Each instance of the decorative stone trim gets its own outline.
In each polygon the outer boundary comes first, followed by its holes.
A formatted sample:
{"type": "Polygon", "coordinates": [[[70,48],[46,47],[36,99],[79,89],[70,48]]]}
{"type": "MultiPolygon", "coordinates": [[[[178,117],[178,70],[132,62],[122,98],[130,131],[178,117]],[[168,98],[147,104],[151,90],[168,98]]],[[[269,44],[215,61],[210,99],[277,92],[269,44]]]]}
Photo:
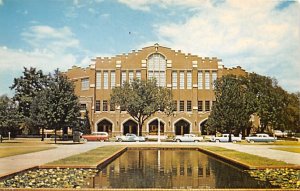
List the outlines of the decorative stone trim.
{"type": "Polygon", "coordinates": [[[90,84],[90,88],[95,88],[95,84],[90,84]]]}
{"type": "Polygon", "coordinates": [[[167,88],[172,88],[172,84],[167,84],[167,88]]]}
{"type": "Polygon", "coordinates": [[[116,62],[116,68],[121,68],[121,62],[122,61],[118,60],[116,62]]]}
{"type": "Polygon", "coordinates": [[[192,61],[193,68],[197,68],[198,66],[198,62],[196,61],[192,61]]]}
{"type": "Polygon", "coordinates": [[[198,88],[198,84],[193,84],[193,88],[198,88]]]}

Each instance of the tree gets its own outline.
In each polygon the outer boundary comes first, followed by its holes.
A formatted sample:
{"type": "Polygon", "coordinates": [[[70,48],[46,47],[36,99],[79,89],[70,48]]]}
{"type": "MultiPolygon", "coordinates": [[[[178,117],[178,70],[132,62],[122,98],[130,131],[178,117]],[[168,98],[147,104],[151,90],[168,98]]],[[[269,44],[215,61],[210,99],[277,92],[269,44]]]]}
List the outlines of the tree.
{"type": "Polygon", "coordinates": [[[252,113],[247,98],[247,91],[246,86],[243,85],[242,81],[243,81],[241,77],[237,77],[232,75],[227,75],[220,78],[215,82],[215,91],[216,101],[212,108],[211,114],[208,119],[208,125],[213,128],[218,129],[224,132],[229,133],[229,140],[231,143],[231,133],[240,133],[242,127],[247,127],[249,124],[250,114],[252,113]]]}
{"type": "Polygon", "coordinates": [[[37,116],[37,120],[36,122],[50,129],[54,129],[55,135],[55,142],[56,144],[57,130],[63,128],[72,127],[76,125],[75,123],[78,123],[80,115],[80,110],[79,106],[78,99],[74,92],[74,84],[66,78],[67,77],[60,73],[59,70],[55,70],[54,75],[49,77],[48,87],[41,91],[36,98],[33,105],[31,109],[31,116],[37,116]]]}
{"type": "Polygon", "coordinates": [[[83,134],[90,134],[91,132],[90,120],[89,119],[88,110],[86,110],[84,115],[83,119],[80,120],[80,132],[81,130],[83,134]]]}
{"type": "Polygon", "coordinates": [[[288,99],[287,106],[285,110],[282,115],[283,118],[282,121],[284,125],[284,130],[288,130],[296,132],[300,132],[300,92],[296,92],[298,93],[294,93],[288,94],[288,99]]]}
{"type": "MultiPolygon", "coordinates": [[[[42,71],[31,67],[28,69],[24,66],[23,76],[18,77],[20,78],[15,78],[13,84],[10,88],[15,90],[15,94],[13,98],[14,101],[17,101],[19,106],[18,109],[20,113],[25,119],[25,121],[31,121],[27,119],[30,117],[30,108],[33,100],[35,96],[47,86],[47,77],[44,75],[42,71]]],[[[32,133],[39,133],[38,129],[31,129],[32,133]]]]}
{"type": "Polygon", "coordinates": [[[21,116],[19,115],[17,105],[9,98],[5,95],[4,95],[0,97],[0,131],[1,141],[2,143],[2,138],[3,136],[7,136],[10,131],[11,133],[12,134],[10,135],[15,136],[19,130],[21,116]]]}
{"type": "Polygon", "coordinates": [[[142,136],[142,127],[145,121],[153,114],[158,111],[162,111],[169,115],[173,110],[172,95],[171,91],[165,88],[159,87],[156,84],[156,80],[150,80],[146,81],[137,79],[134,79],[131,83],[125,82],[121,87],[117,87],[112,90],[111,99],[111,103],[121,107],[121,110],[126,110],[130,116],[132,116],[134,120],[138,123],[139,135],[142,136]]]}

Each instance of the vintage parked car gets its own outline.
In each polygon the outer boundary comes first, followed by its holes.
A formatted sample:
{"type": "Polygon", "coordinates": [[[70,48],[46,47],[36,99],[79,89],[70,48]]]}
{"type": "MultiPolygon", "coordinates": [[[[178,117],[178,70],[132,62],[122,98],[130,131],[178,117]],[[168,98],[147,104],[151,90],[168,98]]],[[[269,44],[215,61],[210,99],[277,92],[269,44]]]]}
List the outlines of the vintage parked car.
{"type": "Polygon", "coordinates": [[[274,130],[273,133],[274,136],[279,137],[287,137],[288,135],[289,134],[285,131],[286,132],[282,132],[281,130],[274,130]]]}
{"type": "Polygon", "coordinates": [[[125,135],[121,136],[116,136],[116,140],[119,142],[143,142],[145,141],[145,137],[141,136],[138,136],[134,134],[128,133],[124,136],[125,135]]]}
{"type": "Polygon", "coordinates": [[[271,137],[267,134],[262,133],[258,134],[251,135],[247,137],[245,137],[245,139],[246,141],[251,143],[258,142],[274,142],[278,139],[275,137],[271,137]]]}
{"type": "Polygon", "coordinates": [[[107,132],[93,132],[92,134],[86,135],[82,135],[82,138],[86,139],[88,141],[107,141],[109,140],[109,136],[107,132]]]}
{"type": "MultiPolygon", "coordinates": [[[[229,134],[222,134],[222,136],[218,137],[213,136],[212,138],[211,136],[211,141],[214,142],[229,142],[229,134]]],[[[241,142],[241,136],[237,137],[232,134],[231,135],[231,139],[233,143],[240,142],[241,142]]]]}
{"type": "MultiPolygon", "coordinates": [[[[147,135],[145,138],[147,141],[150,140],[154,141],[152,140],[158,140],[158,135],[147,135]]],[[[168,137],[165,135],[160,135],[160,140],[165,140],[163,141],[167,140],[168,137]]]]}
{"type": "Polygon", "coordinates": [[[184,136],[180,135],[174,137],[173,141],[180,142],[198,142],[203,141],[203,137],[197,137],[196,135],[192,134],[186,134],[182,135],[184,136]]]}

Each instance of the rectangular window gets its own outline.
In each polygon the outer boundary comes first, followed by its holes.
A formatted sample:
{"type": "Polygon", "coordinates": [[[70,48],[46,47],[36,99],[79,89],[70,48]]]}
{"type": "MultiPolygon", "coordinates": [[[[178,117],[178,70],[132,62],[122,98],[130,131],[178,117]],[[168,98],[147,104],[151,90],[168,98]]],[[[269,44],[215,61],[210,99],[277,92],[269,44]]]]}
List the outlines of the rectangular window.
{"type": "Polygon", "coordinates": [[[89,78],[85,78],[81,80],[81,90],[89,90],[89,78]]]}
{"type": "Polygon", "coordinates": [[[192,72],[191,71],[187,71],[187,89],[192,89],[192,72]]]}
{"type": "Polygon", "coordinates": [[[159,86],[161,87],[165,87],[166,82],[165,75],[166,77],[165,72],[163,72],[161,71],[159,75],[159,79],[158,77],[159,82],[159,86]]]}
{"type": "Polygon", "coordinates": [[[198,89],[203,89],[203,76],[202,71],[198,71],[198,89]]]}
{"type": "Polygon", "coordinates": [[[103,110],[101,111],[108,111],[108,105],[107,100],[103,100],[103,110]]]}
{"type": "Polygon", "coordinates": [[[80,110],[86,110],[86,104],[80,104],[80,110]]]}
{"type": "Polygon", "coordinates": [[[115,111],[115,104],[111,103],[110,104],[110,111],[115,111]]]}
{"type": "Polygon", "coordinates": [[[173,89],[177,89],[177,71],[173,71],[172,74],[172,87],[173,89]]]}
{"type": "Polygon", "coordinates": [[[180,89],[184,89],[185,80],[184,77],[184,71],[180,71],[180,89]]]}
{"type": "Polygon", "coordinates": [[[214,86],[216,79],[217,81],[217,73],[218,72],[214,71],[212,73],[212,81],[213,85],[212,83],[213,90],[215,88],[215,84],[214,86]]]}
{"type": "Polygon", "coordinates": [[[136,79],[142,80],[141,79],[141,71],[136,71],[136,79]]]}
{"type": "Polygon", "coordinates": [[[101,89],[101,72],[99,71],[97,72],[96,73],[96,89],[101,89]]]}
{"type": "Polygon", "coordinates": [[[103,89],[108,89],[108,71],[104,71],[103,76],[104,77],[103,82],[103,89]]]}
{"type": "Polygon", "coordinates": [[[131,83],[133,81],[134,75],[133,71],[129,71],[129,83],[131,83]]]}
{"type": "Polygon", "coordinates": [[[203,111],[203,101],[198,101],[198,111],[201,112],[203,111]]]}
{"type": "Polygon", "coordinates": [[[210,89],[210,72],[209,71],[205,71],[205,89],[210,89]]]}
{"type": "Polygon", "coordinates": [[[179,107],[180,111],[184,111],[184,101],[180,101],[180,109],[179,107]]]}
{"type": "Polygon", "coordinates": [[[95,111],[100,111],[100,100],[96,100],[95,107],[95,111]]]}
{"type": "Polygon", "coordinates": [[[205,101],[205,111],[210,111],[210,101],[205,101]]]}
{"type": "Polygon", "coordinates": [[[110,76],[111,74],[111,88],[112,90],[115,86],[115,71],[111,71],[110,76]]]}
{"type": "Polygon", "coordinates": [[[177,100],[174,100],[173,103],[173,111],[177,111],[177,100]]]}
{"type": "Polygon", "coordinates": [[[126,71],[122,71],[121,76],[122,86],[124,83],[125,81],[126,83],[126,71]]]}
{"type": "Polygon", "coordinates": [[[188,112],[192,111],[192,101],[188,100],[187,103],[187,110],[188,112]]]}

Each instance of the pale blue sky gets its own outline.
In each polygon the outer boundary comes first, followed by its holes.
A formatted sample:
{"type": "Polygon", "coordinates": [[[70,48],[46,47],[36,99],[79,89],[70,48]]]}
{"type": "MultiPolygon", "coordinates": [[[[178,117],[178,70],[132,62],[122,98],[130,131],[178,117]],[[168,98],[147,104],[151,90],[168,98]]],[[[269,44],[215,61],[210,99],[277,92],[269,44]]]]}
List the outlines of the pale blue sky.
{"type": "Polygon", "coordinates": [[[248,71],[277,78],[282,87],[291,92],[300,91],[300,34],[299,30],[300,24],[300,7],[298,1],[263,0],[174,0],[45,0],[0,0],[0,94],[13,95],[9,88],[13,81],[13,78],[21,76],[24,66],[28,67],[32,66],[47,72],[60,68],[63,72],[74,65],[88,67],[90,59],[99,56],[112,56],[118,54],[130,52],[134,49],[138,49],[155,43],[188,53],[196,54],[203,57],[212,56],[220,58],[226,67],[234,67],[239,65],[248,71]]]}

